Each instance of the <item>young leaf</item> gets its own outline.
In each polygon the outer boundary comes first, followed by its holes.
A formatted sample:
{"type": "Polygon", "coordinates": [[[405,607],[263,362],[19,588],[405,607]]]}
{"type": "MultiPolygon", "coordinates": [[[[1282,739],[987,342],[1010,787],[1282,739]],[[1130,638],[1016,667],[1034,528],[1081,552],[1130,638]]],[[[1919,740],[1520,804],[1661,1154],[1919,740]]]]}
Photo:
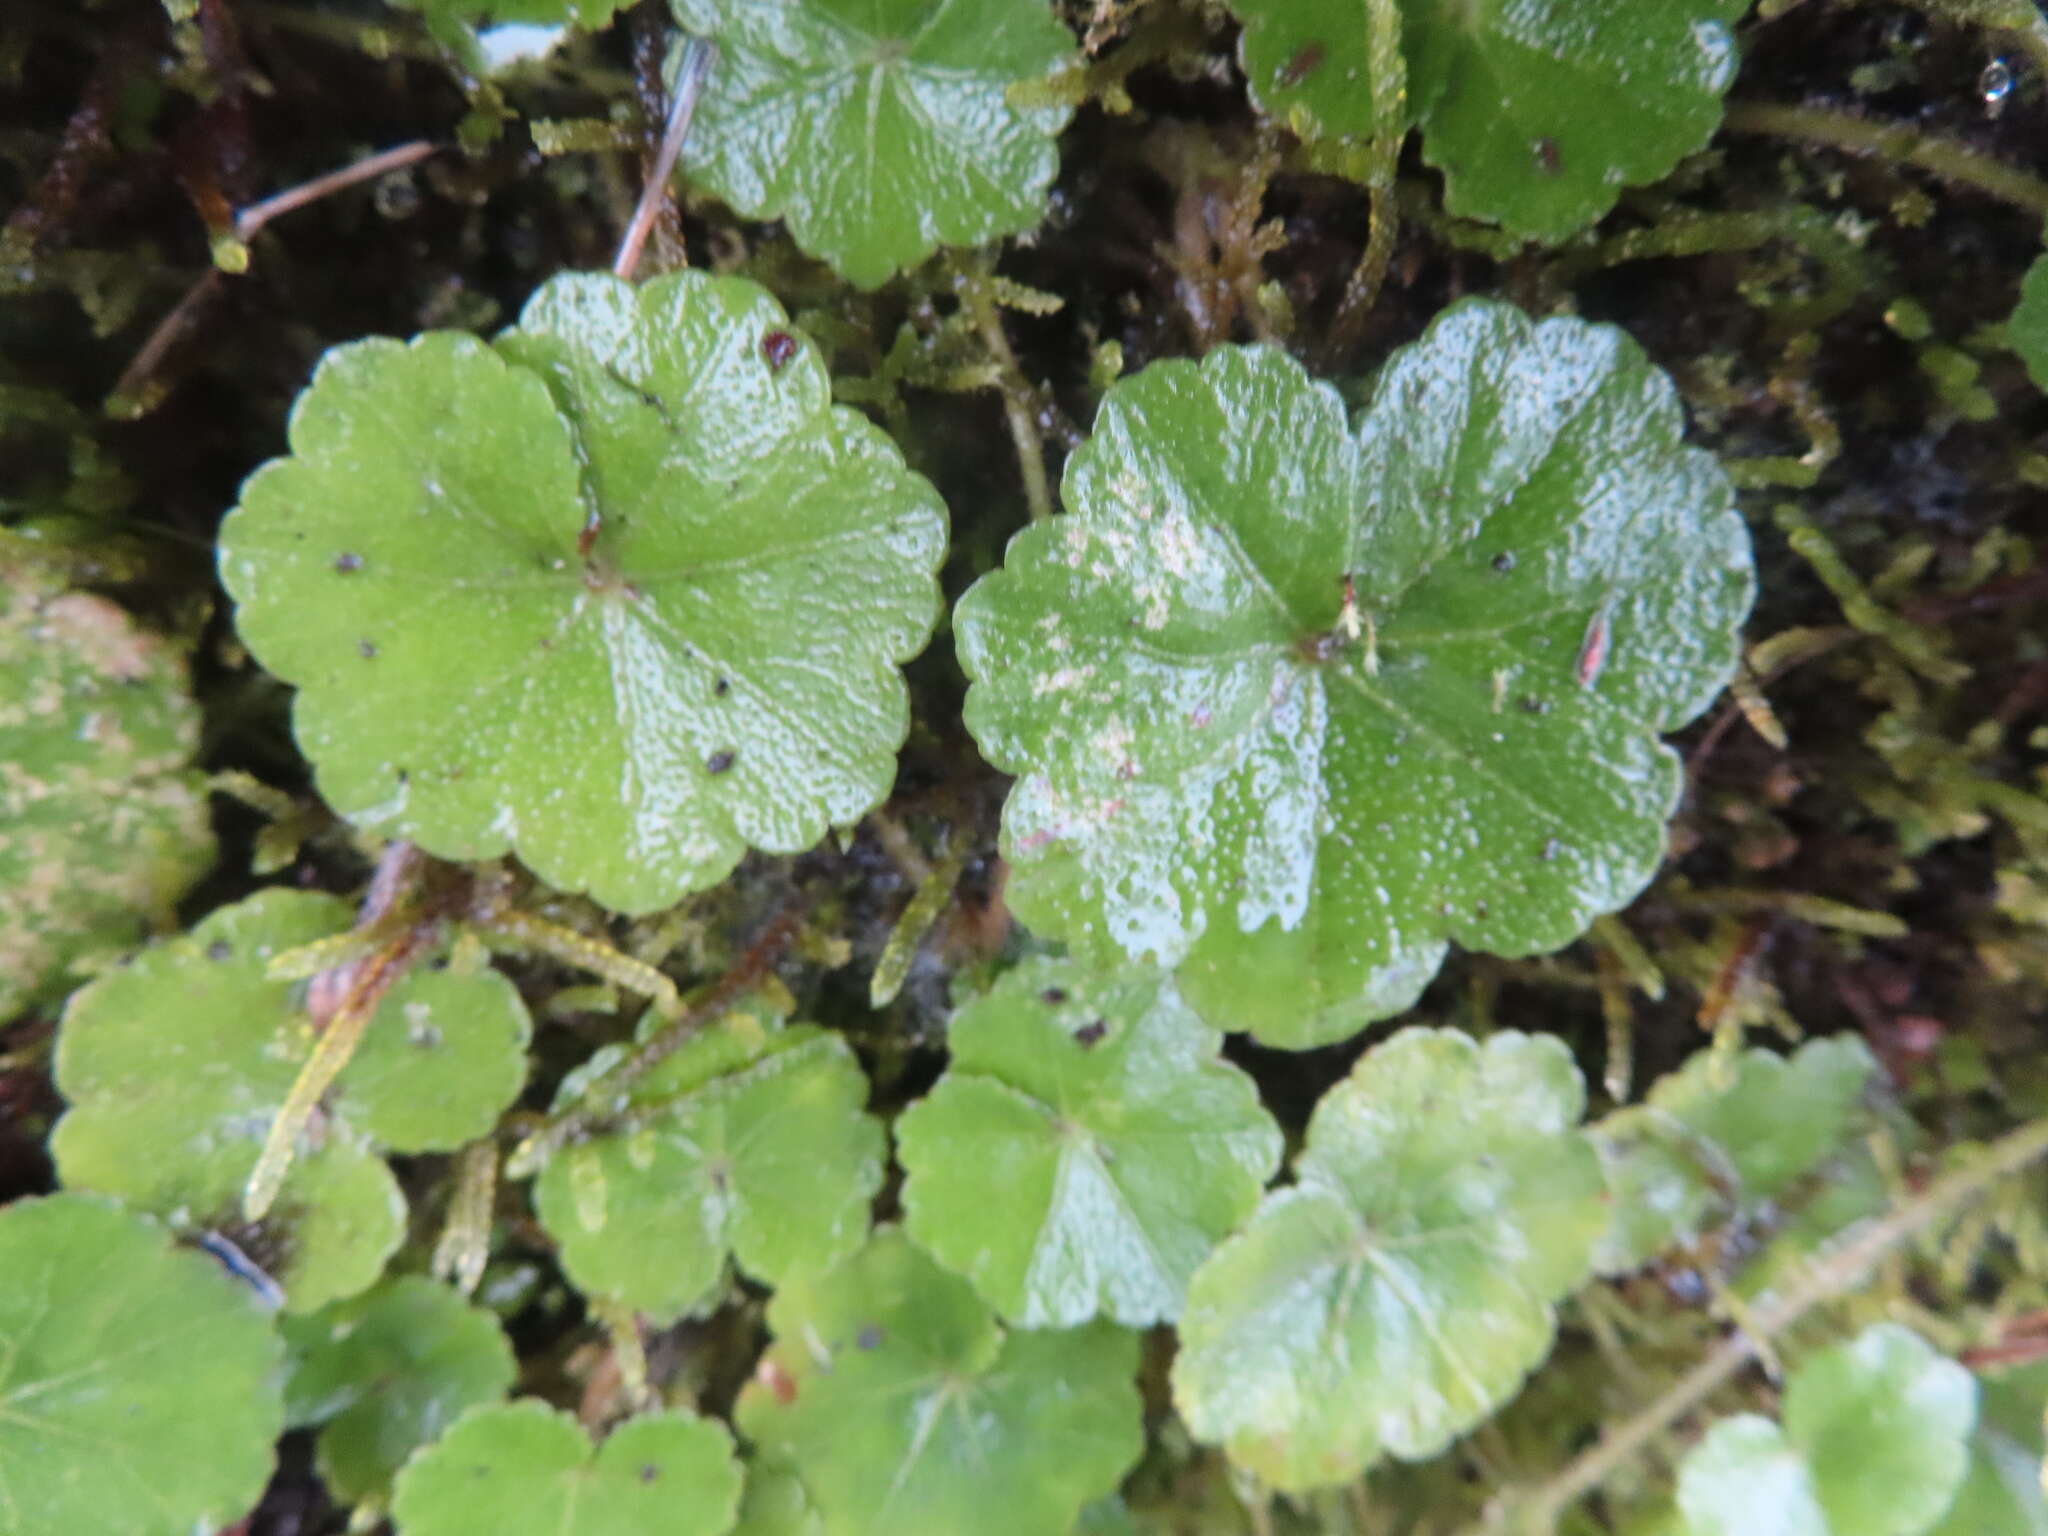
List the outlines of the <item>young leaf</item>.
{"type": "Polygon", "coordinates": [[[898,1230],[884,1229],[858,1253],[822,1277],[805,1275],[779,1288],[767,1314],[776,1340],[737,1404],[739,1427],[766,1455],[793,1464],[831,1536],[970,1530],[982,1536],[1061,1536],[1085,1503],[1113,1488],[1143,1447],[1134,1335],[1100,1322],[1075,1331],[1005,1333],[965,1281],[940,1269],[898,1230]]]}
{"type": "MultiPolygon", "coordinates": [[[[1408,116],[1422,125],[1424,157],[1446,175],[1446,202],[1454,213],[1500,222],[1516,232],[1552,241],[1568,236],[1611,209],[1622,187],[1657,180],[1707,142],[1720,122],[1723,97],[1736,72],[1737,50],[1727,25],[1747,9],[1748,0],[1574,0],[1534,5],[1443,5],[1434,0],[1401,0],[1408,116]]],[[[1369,32],[1356,0],[1230,0],[1243,22],[1241,61],[1254,100],[1269,114],[1332,136],[1365,137],[1374,132],[1369,32]]]]}
{"type": "Polygon", "coordinates": [[[334,1498],[350,1505],[385,1497],[398,1470],[415,1450],[430,1443],[467,1409],[504,1398],[516,1375],[511,1346],[492,1315],[467,1305],[453,1290],[420,1277],[403,1277],[307,1317],[287,1317],[281,1322],[292,1366],[286,1387],[286,1421],[293,1427],[321,1426],[316,1448],[318,1471],[334,1498]]]}
{"type": "Polygon", "coordinates": [[[1583,1281],[1607,1212],[1599,1162],[1578,1125],[1584,1089],[1568,1051],[1553,1037],[1502,1032],[1480,1046],[1461,1033],[1415,1028],[1373,1048],[1316,1108],[1293,1186],[1269,1195],[1245,1229],[1224,1243],[1197,1272],[1189,1289],[1173,1376],[1174,1401],[1191,1431],[1276,1488],[1297,1490],[1349,1481],[1384,1451],[1411,1460],[1429,1456],[1504,1404],[1552,1347],[1555,1302],[1583,1281]]]}
{"type": "Polygon", "coordinates": [[[126,1536],[175,1536],[224,1528],[246,1513],[263,1491],[283,1421],[278,1382],[281,1347],[253,1295],[206,1256],[174,1248],[160,1228],[105,1201],[75,1194],[14,1202],[0,1210],[0,1461],[0,1529],[10,1533],[119,1532],[126,1536]]]}
{"type": "Polygon", "coordinates": [[[625,912],[650,912],[724,878],[748,847],[796,853],[885,795],[908,718],[898,664],[923,647],[934,619],[944,508],[879,430],[832,402],[825,367],[766,292],[746,281],[685,271],[636,288],[603,276],[568,274],[545,285],[494,349],[460,333],[355,343],[330,351],[291,416],[292,455],[256,472],[221,532],[222,568],[243,637],[266,666],[298,686],[294,727],[329,803],[359,823],[461,861],[514,852],[545,878],[625,912]]]}
{"type": "Polygon", "coordinates": [[[1024,1327],[1073,1326],[1100,1315],[1133,1327],[1174,1319],[1180,1312],[1189,1277],[1211,1248],[1248,1215],[1280,1161],[1281,1136],[1247,1076],[1218,1059],[1220,1036],[1191,1015],[1161,972],[1132,969],[1106,975],[1070,961],[1037,958],[1004,975],[991,993],[957,1012],[948,1030],[951,1065],[940,1083],[896,1122],[907,1232],[931,1254],[964,1277],[1009,1320],[1024,1327]]]}
{"type": "Polygon", "coordinates": [[[721,1536],[733,1526],[742,1477],[724,1426],[681,1410],[665,1410],[629,1419],[595,1447],[573,1416],[530,1399],[470,1410],[438,1441],[413,1457],[398,1475],[392,1507],[399,1536],[467,1536],[486,1531],[496,1536],[721,1536]]]}
{"type": "Polygon", "coordinates": [[[1859,1105],[1878,1068],[1866,1045],[1852,1035],[1810,1041],[1789,1058],[1759,1047],[1729,1058],[1704,1049],[1652,1087],[1645,1103],[1617,1111],[1590,1129],[1614,1194],[1614,1220],[1596,1252],[1595,1267],[1603,1275],[1630,1272],[1676,1242],[1691,1241],[1716,1217],[1775,1198],[1848,1142],[1859,1105]]]}
{"type": "Polygon", "coordinates": [[[1748,539],[1719,466],[1682,443],[1675,391],[1620,331],[1564,318],[1535,324],[1505,304],[1470,301],[1389,361],[1358,431],[1348,431],[1339,397],[1274,348],[1219,347],[1201,363],[1158,363],[1108,392],[1091,439],[1067,461],[1064,516],[1026,529],[960,603],[955,628],[971,685],[965,716],[986,757],[1019,777],[1003,813],[1012,909],[1051,937],[1180,966],[1182,992],[1210,1023],[1294,1048],[1332,1041],[1408,1005],[1440,963],[1447,941],[1512,956],[1557,948],[1633,897],[1656,870],[1682,772],[1657,735],[1697,715],[1729,674],[1753,587],[1748,539]]]}
{"type": "Polygon", "coordinates": [[[214,853],[202,782],[187,766],[198,739],[198,714],[187,692],[183,660],[163,640],[138,628],[119,607],[94,594],[66,591],[50,576],[29,565],[0,560],[0,799],[0,1023],[37,1000],[92,950],[132,944],[211,865],[214,853]]]}
{"type": "Polygon", "coordinates": [[[530,1021],[514,987],[496,972],[413,971],[391,989],[295,1161],[275,1212],[253,1235],[239,1232],[240,1193],[276,1113],[313,1044],[298,985],[267,977],[271,956],[347,929],[352,911],[338,898],[273,889],[226,908],[75,994],[66,1008],[56,1051],[56,1083],[71,1105],[51,1138],[58,1170],[66,1185],[103,1191],[192,1227],[233,1227],[252,1258],[274,1267],[293,1311],[308,1312],[371,1285],[403,1234],[404,1201],[375,1149],[449,1150],[489,1130],[522,1085],[530,1021]]]}
{"type": "Polygon", "coordinates": [[[2048,1488],[2043,1487],[2044,1403],[2048,1403],[2048,1361],[2036,1361],[2011,1370],[1994,1372],[1979,1379],[1979,1411],[1970,1445],[1969,1464],[1954,1499],[1929,1536],[2048,1536],[2048,1488]]]}
{"type": "Polygon", "coordinates": [[[1814,1356],[1795,1373],[1784,1395],[1783,1426],[1751,1413],[1724,1419],[1688,1454],[1680,1469],[1678,1500],[1688,1536],[1750,1536],[1765,1530],[1793,1536],[1920,1536],[1946,1511],[1966,1471],[1966,1441],[1976,1414],[1976,1387],[1969,1373],[1901,1326],[1879,1323],[1848,1342],[1814,1356]]]}
{"type": "MultiPolygon", "coordinates": [[[[745,1014],[730,1016],[698,1036],[626,1090],[617,1128],[557,1153],[537,1179],[534,1204],[543,1225],[559,1246],[560,1263],[581,1290],[667,1322],[700,1305],[717,1286],[729,1255],[749,1274],[776,1285],[799,1266],[823,1267],[857,1247],[867,1233],[870,1204],[881,1183],[886,1143],[880,1125],[862,1112],[868,1085],[842,1036],[808,1026],[772,1030],[745,1014]]],[[[601,1072],[614,1058],[605,1052],[563,1086],[562,1103],[573,1102],[590,1074],[601,1072]]]]}
{"type": "Polygon", "coordinates": [[[2048,391],[2048,254],[2035,258],[2022,281],[2019,302],[2007,323],[2007,337],[2012,349],[2018,354],[2036,387],[2048,391]]]}
{"type": "Polygon", "coordinates": [[[861,288],[872,288],[944,245],[972,246],[1037,225],[1058,163],[1054,140],[1069,115],[1065,107],[1014,108],[1004,97],[1010,84],[1043,77],[1073,52],[1074,40],[1043,0],[880,0],[854,7],[832,0],[671,0],[680,25],[720,49],[683,157],[685,173],[748,218],[783,218],[797,244],[861,288]]]}

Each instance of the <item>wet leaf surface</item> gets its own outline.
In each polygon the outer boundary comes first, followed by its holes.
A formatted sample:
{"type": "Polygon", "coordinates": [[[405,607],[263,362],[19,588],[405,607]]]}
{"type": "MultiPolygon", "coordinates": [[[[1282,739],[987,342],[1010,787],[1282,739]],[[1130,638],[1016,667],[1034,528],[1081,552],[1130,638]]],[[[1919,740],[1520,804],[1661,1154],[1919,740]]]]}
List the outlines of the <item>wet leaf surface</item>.
{"type": "Polygon", "coordinates": [[[1334,394],[1275,349],[1223,347],[1201,363],[1159,363],[1110,390],[1089,441],[1068,461],[1064,516],[1026,529],[958,605],[957,642],[972,683],[965,717],[986,757],[1018,777],[1003,814],[1011,906],[1034,928],[1092,951],[1178,964],[1182,991],[1211,1024],[1295,1048],[1328,1042],[1408,1006],[1441,962],[1448,941],[1512,956],[1557,948],[1635,895],[1657,869],[1681,778],[1678,758],[1656,738],[1700,712],[1728,676],[1753,588],[1748,540],[1719,467],[1682,443],[1672,386],[1619,331],[1565,319],[1536,324],[1499,302],[1460,304],[1389,362],[1356,432],[1334,394]]]}
{"type": "Polygon", "coordinates": [[[1480,1046],[1458,1032],[1412,1028],[1375,1047],[1317,1107],[1291,1185],[1269,1195],[1246,1227],[1209,1257],[1191,1284],[1173,1374],[1174,1402],[1192,1432],[1277,1489],[1296,1490],[1346,1483],[1385,1452],[1412,1461],[1430,1456],[1508,1401],[1553,1346],[1554,1304],[1587,1277],[1593,1244],[1607,1222],[1606,1194],[1594,1150],[1578,1128],[1584,1090],[1568,1051],[1555,1039],[1503,1031],[1480,1046]]]}
{"type": "Polygon", "coordinates": [[[750,218],[783,218],[796,242],[860,287],[873,287],[944,245],[973,246],[1038,224],[1058,162],[1054,138],[1067,119],[1065,108],[1014,108],[1004,98],[1010,84],[1043,77],[1073,51],[1074,40],[1042,0],[879,0],[854,7],[831,0],[671,0],[684,30],[716,41],[719,51],[684,157],[684,175],[750,218]]]}
{"type": "Polygon", "coordinates": [[[828,377],[809,343],[779,367],[761,355],[762,338],[788,330],[781,307],[754,283],[687,272],[634,287],[577,273],[547,283],[493,349],[462,333],[359,342],[331,351],[292,414],[292,454],[257,471],[222,531],[221,566],[243,637],[266,666],[299,688],[293,724],[329,804],[361,825],[460,861],[513,852],[548,880],[630,913],[656,909],[725,878],[747,847],[798,853],[883,798],[908,721],[898,664],[922,649],[937,611],[933,573],[945,545],[944,508],[879,430],[831,402],[828,377]]]}
{"type": "Polygon", "coordinates": [[[940,1083],[896,1123],[907,1231],[936,1258],[968,1279],[1003,1316],[1024,1327],[1071,1326],[1102,1316],[1136,1327],[1178,1316],[1190,1274],[1216,1244],[1248,1214],[1280,1162],[1281,1136],[1249,1078],[1217,1057],[1221,1036],[1192,1016],[1162,974],[1141,969],[1104,974],[1071,962],[1037,959],[1008,972],[991,993],[957,1012],[948,1028],[951,1065],[940,1083]]]}

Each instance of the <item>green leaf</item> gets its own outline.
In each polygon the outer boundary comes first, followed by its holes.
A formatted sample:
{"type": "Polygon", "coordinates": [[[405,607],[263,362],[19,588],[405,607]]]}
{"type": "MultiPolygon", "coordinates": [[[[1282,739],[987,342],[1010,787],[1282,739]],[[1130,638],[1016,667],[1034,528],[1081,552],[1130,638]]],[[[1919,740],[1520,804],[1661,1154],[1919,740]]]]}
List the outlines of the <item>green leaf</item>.
{"type": "Polygon", "coordinates": [[[1789,1058],[1761,1048],[1746,1050],[1731,1061],[1710,1051],[1698,1052],[1677,1071],[1654,1084],[1645,1101],[1710,1144],[1712,1158],[1737,1177],[1742,1201],[1752,1204],[1774,1199],[1848,1141],[1858,1107],[1877,1073],[1877,1063],[1861,1039],[1846,1035],[1809,1041],[1789,1058]]]}
{"type": "Polygon", "coordinates": [[[1100,1315],[1134,1327],[1174,1319],[1180,1312],[1189,1276],[1213,1247],[1248,1215],[1280,1162],[1281,1135],[1245,1074],[1217,1059],[1222,1037],[1196,1020],[1160,972],[1131,969],[1105,975],[1073,962],[1037,958],[1004,975],[991,993],[957,1012],[948,1030],[951,1065],[940,1083],[896,1122],[907,1232],[934,1257],[963,1276],[1009,1320],[1024,1327],[1073,1326],[1100,1315]]]}
{"type": "Polygon", "coordinates": [[[1174,1402],[1192,1432],[1277,1489],[1298,1490],[1350,1481],[1384,1451],[1411,1461],[1429,1456],[1506,1403],[1553,1345],[1555,1302],[1583,1281],[1607,1212],[1599,1161],[1578,1126],[1584,1088],[1566,1048],[1557,1039],[1502,1032],[1480,1046],[1458,1032],[1410,1028],[1368,1052],[1315,1109],[1293,1186],[1269,1195],[1245,1229],[1214,1252],[1191,1283],[1173,1375],[1174,1402]]]}
{"type": "Polygon", "coordinates": [[[1866,1046],[1852,1035],[1811,1041],[1789,1058],[1758,1048],[1730,1057],[1705,1049],[1653,1086],[1644,1104],[1618,1110],[1590,1129],[1613,1191],[1613,1220],[1594,1257],[1597,1272],[1616,1275],[1634,1270],[1671,1245],[1694,1241],[1710,1222],[1777,1197],[1848,1143],[1878,1065],[1866,1046]]]}
{"type": "Polygon", "coordinates": [[[2012,348],[2020,357],[2037,388],[2048,391],[2048,254],[2036,258],[2022,280],[2019,303],[2007,323],[2007,338],[2012,348]]]}
{"type": "Polygon", "coordinates": [[[254,1296],[207,1257],[174,1248],[160,1228],[97,1198],[59,1195],[15,1202],[0,1210],[0,1466],[0,1529],[9,1533],[118,1532],[125,1536],[181,1536],[231,1525],[257,1501],[269,1476],[283,1418],[278,1383],[281,1346],[254,1296]]]}
{"type": "Polygon", "coordinates": [[[1447,941],[1511,956],[1558,948],[1635,895],[1657,869],[1682,773],[1658,735],[1696,716],[1730,673],[1753,586],[1748,539],[1719,466],[1683,444],[1673,387],[1618,330],[1563,318],[1536,323],[1498,302],[1460,304],[1385,365],[1371,409],[1353,432],[1337,395],[1275,348],[1218,347],[1202,363],[1157,363],[1108,392],[1090,440],[1067,461],[1064,516],[1027,528],[959,604],[955,630],[971,684],[965,718],[987,758],[1018,777],[1003,814],[1011,907],[1035,929],[1085,948],[1178,964],[1182,993],[1208,1021],[1287,1047],[1328,1043],[1407,1006],[1440,964],[1447,941]]]}
{"type": "MultiPolygon", "coordinates": [[[[1446,201],[1452,212],[1502,223],[1519,233],[1555,242],[1609,211],[1623,187],[1657,180],[1712,138],[1739,59],[1728,25],[1748,8],[1748,0],[1553,0],[1515,6],[1495,0],[1449,6],[1436,0],[1402,0],[1401,51],[1406,64],[1406,119],[1422,125],[1424,157],[1446,175],[1446,201]]],[[[1264,111],[1314,133],[1363,139],[1375,131],[1369,23],[1359,0],[1230,0],[1243,22],[1240,58],[1253,98],[1264,111]]]]}
{"type": "Polygon", "coordinates": [[[358,824],[461,861],[515,852],[542,877],[626,912],[653,911],[725,878],[748,847],[795,853],[866,812],[887,793],[908,715],[898,664],[923,648],[934,619],[944,508],[878,429],[830,401],[830,382],[813,346],[797,339],[793,356],[763,341],[792,334],[777,303],[752,282],[686,271],[635,288],[604,276],[568,274],[545,285],[494,350],[462,333],[354,343],[330,351],[292,413],[291,455],[256,472],[221,532],[222,568],[243,637],[265,666],[299,687],[294,726],[327,801],[358,824]]]}
{"type": "Polygon", "coordinates": [[[1039,223],[1058,161],[1054,140],[1069,115],[1065,107],[1018,108],[1004,99],[1010,84],[1044,77],[1072,53],[1074,40],[1043,0],[728,0],[671,0],[685,30],[715,41],[719,50],[684,156],[684,172],[748,218],[783,218],[797,244],[861,288],[872,288],[945,245],[973,246],[1039,223]]]}
{"type": "Polygon", "coordinates": [[[67,1185],[111,1193],[186,1228],[233,1228],[239,1245],[276,1274],[294,1312],[308,1312],[370,1286],[404,1233],[404,1201],[375,1147],[409,1151],[453,1148],[488,1131],[522,1085],[531,1023],[512,983],[493,971],[414,970],[393,987],[298,1152],[274,1214],[252,1231],[239,1225],[240,1195],[269,1127],[312,1046],[299,986],[267,977],[271,956],[348,929],[352,910],[336,897],[273,889],[222,910],[75,994],[66,1008],[56,1051],[56,1084],[72,1105],[51,1137],[59,1174],[67,1185]]]}
{"type": "Polygon", "coordinates": [[[681,1410],[666,1410],[630,1418],[595,1447],[573,1416],[530,1399],[470,1410],[436,1443],[413,1457],[398,1476],[392,1509],[401,1536],[652,1536],[721,1536],[733,1526],[742,1476],[724,1426],[681,1410]]]}
{"type": "Polygon", "coordinates": [[[1931,1536],[2048,1536],[2048,1492],[2042,1486],[2044,1403],[2048,1403],[2048,1362],[2038,1361],[2014,1369],[1993,1372],[1980,1378],[1979,1413],[1970,1444],[1969,1465],[1953,1501],[1931,1536]]]}
{"type": "MultiPolygon", "coordinates": [[[[882,1181],[886,1142],[879,1124],[861,1111],[869,1088],[843,1037],[809,1026],[773,1028],[750,1014],[730,1016],[692,1040],[626,1091],[617,1128],[559,1152],[536,1181],[535,1205],[542,1224],[559,1246],[559,1261],[580,1289],[666,1323],[700,1305],[715,1292],[729,1255],[748,1273],[774,1286],[801,1266],[823,1267],[857,1247],[868,1232],[870,1204],[882,1181]]],[[[615,1058],[605,1052],[563,1086],[561,1103],[570,1103],[615,1058]]]]}
{"type": "Polygon", "coordinates": [[[286,1388],[286,1418],[292,1427],[322,1426],[317,1443],[317,1469],[333,1497],[349,1505],[384,1498],[397,1471],[415,1450],[430,1443],[467,1409],[503,1398],[516,1377],[512,1348],[492,1314],[467,1305],[452,1289],[419,1277],[403,1277],[307,1317],[285,1318],[282,1327],[292,1360],[286,1388]]]}
{"type": "Polygon", "coordinates": [[[1678,1499],[1689,1536],[1753,1536],[1761,1530],[1792,1536],[1920,1536],[1946,1511],[1965,1473],[1967,1440],[1975,1415],[1976,1384],[1965,1369],[1937,1354],[1915,1334],[1897,1325],[1880,1323],[1849,1342],[1813,1356],[1794,1375],[1785,1393],[1782,1426],[1756,1415],[1739,1415],[1716,1423],[1680,1466],[1678,1499]]]}
{"type": "Polygon", "coordinates": [[[785,1464],[756,1457],[747,1463],[746,1483],[733,1536],[825,1536],[825,1529],[795,1471],[785,1464]]]}
{"type": "Polygon", "coordinates": [[[806,1275],[778,1289],[767,1310],[776,1341],[737,1404],[740,1429],[766,1454],[794,1465],[831,1536],[911,1532],[976,1532],[978,1536],[1063,1536],[1086,1502],[1112,1489],[1142,1449],[1136,1336],[1103,1323],[1064,1332],[1004,1332],[967,1282],[940,1269],[899,1231],[886,1228],[861,1251],[822,1278],[806,1275]]]}
{"type": "Polygon", "coordinates": [[[101,596],[67,590],[33,565],[0,560],[0,765],[0,971],[0,1023],[41,998],[92,952],[130,945],[212,864],[214,855],[202,780],[187,767],[198,740],[198,713],[188,694],[182,657],[101,596]]]}

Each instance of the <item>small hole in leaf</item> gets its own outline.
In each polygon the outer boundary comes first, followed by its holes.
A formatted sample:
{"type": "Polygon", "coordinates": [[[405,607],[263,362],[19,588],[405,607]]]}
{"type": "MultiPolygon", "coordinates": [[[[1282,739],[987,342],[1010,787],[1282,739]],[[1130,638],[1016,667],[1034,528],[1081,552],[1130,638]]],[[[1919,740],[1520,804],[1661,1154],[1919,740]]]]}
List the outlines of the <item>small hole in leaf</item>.
{"type": "Polygon", "coordinates": [[[1549,701],[1533,696],[1525,696],[1519,700],[1519,706],[1523,712],[1534,715],[1540,715],[1547,714],[1551,707],[1549,701]]]}
{"type": "Polygon", "coordinates": [[[352,573],[362,569],[364,562],[358,554],[343,552],[334,558],[333,567],[338,573],[352,573]]]}
{"type": "Polygon", "coordinates": [[[1073,1038],[1076,1043],[1085,1049],[1091,1047],[1103,1039],[1107,1032],[1106,1022],[1100,1018],[1074,1031],[1073,1038]]]}
{"type": "Polygon", "coordinates": [[[358,642],[358,650],[363,659],[374,659],[378,653],[378,649],[374,642],[368,639],[363,639],[358,642]]]}
{"type": "Polygon", "coordinates": [[[658,1468],[651,1464],[645,1464],[639,1470],[639,1480],[644,1484],[650,1484],[656,1481],[659,1475],[658,1468]]]}
{"type": "Polygon", "coordinates": [[[1050,1006],[1057,1006],[1067,1001],[1069,995],[1065,989],[1055,986],[1044,989],[1040,995],[1040,1000],[1050,1006]]]}
{"type": "Polygon", "coordinates": [[[730,682],[722,676],[717,678],[714,684],[714,695],[723,698],[730,693],[730,682]]]}
{"type": "Polygon", "coordinates": [[[1490,564],[1496,572],[1506,573],[1512,571],[1517,563],[1516,556],[1510,552],[1504,551],[1495,555],[1490,564]]]}
{"type": "Polygon", "coordinates": [[[218,962],[226,961],[232,957],[233,952],[232,947],[226,940],[216,940],[207,947],[206,954],[208,959],[218,962]]]}
{"type": "Polygon", "coordinates": [[[879,1347],[883,1340],[883,1331],[878,1325],[870,1324],[861,1328],[856,1337],[856,1345],[860,1350],[871,1351],[879,1347]]]}
{"type": "Polygon", "coordinates": [[[711,755],[706,761],[707,772],[713,775],[723,774],[731,769],[736,759],[736,754],[730,750],[722,750],[711,755]]]}

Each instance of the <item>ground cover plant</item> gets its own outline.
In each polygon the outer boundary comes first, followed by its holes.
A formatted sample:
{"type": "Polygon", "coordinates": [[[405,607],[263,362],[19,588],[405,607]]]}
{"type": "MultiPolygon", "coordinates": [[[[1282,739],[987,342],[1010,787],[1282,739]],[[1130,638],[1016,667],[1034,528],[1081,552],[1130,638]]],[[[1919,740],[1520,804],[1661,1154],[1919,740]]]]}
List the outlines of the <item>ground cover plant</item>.
{"type": "Polygon", "coordinates": [[[2048,1369],[2048,584],[2040,557],[2048,468],[2048,20],[2027,0],[1603,0],[1565,6],[1315,0],[96,0],[0,13],[0,1519],[0,1531],[803,1536],[1102,1533],[2041,1536],[2048,1369]]]}

